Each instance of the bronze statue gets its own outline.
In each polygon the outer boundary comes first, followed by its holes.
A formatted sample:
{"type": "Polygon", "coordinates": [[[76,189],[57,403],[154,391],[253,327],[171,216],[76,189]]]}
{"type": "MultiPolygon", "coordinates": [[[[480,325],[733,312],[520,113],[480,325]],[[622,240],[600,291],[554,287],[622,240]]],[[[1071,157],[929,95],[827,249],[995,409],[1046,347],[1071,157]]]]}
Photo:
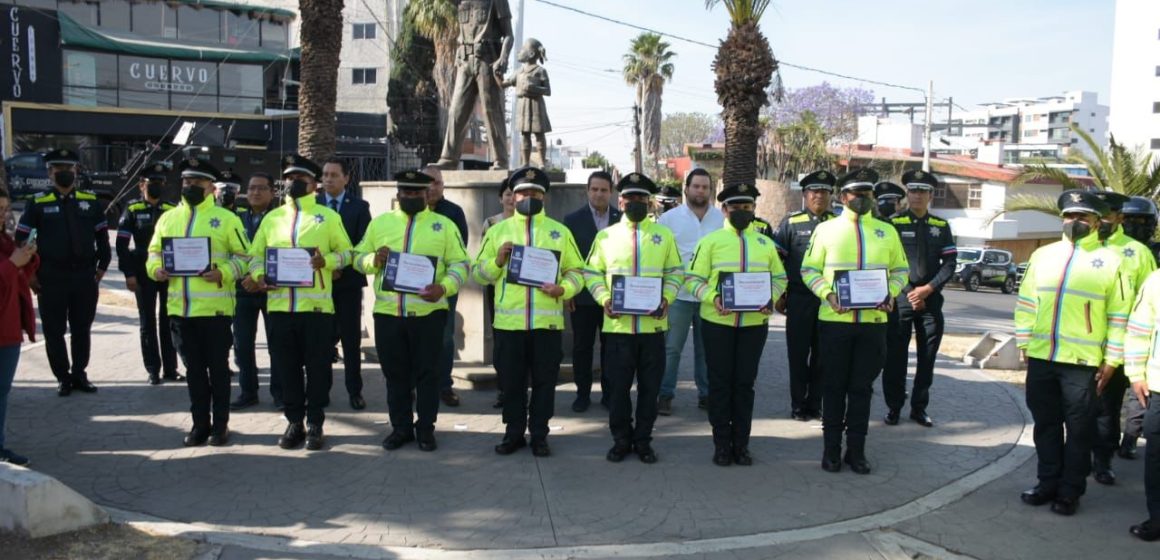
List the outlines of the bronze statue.
{"type": "Polygon", "coordinates": [[[522,136],[522,163],[531,166],[531,140],[534,133],[540,158],[539,165],[544,168],[547,164],[547,152],[546,133],[552,130],[548,116],[544,97],[552,95],[548,74],[540,64],[546,60],[546,50],[538,40],[532,38],[527,40],[517,55],[517,60],[523,64],[518,74],[502,83],[506,87],[515,87],[517,98],[516,116],[522,136]]]}
{"type": "Polygon", "coordinates": [[[493,169],[506,169],[508,165],[508,152],[504,113],[504,98],[502,84],[513,42],[511,23],[511,12],[507,0],[450,0],[456,5],[460,28],[459,45],[456,52],[456,75],[442,154],[437,166],[446,169],[456,169],[460,159],[467,126],[478,97],[485,112],[485,121],[493,169]]]}

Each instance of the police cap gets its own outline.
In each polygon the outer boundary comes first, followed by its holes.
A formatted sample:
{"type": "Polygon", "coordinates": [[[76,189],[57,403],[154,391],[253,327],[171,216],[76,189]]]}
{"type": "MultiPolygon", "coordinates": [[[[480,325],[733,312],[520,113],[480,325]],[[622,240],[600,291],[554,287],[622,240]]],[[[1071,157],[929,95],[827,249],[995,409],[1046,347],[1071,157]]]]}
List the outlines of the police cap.
{"type": "Polygon", "coordinates": [[[410,171],[404,171],[396,173],[393,178],[397,183],[398,188],[404,190],[423,190],[428,188],[435,180],[435,178],[420,171],[410,171]]]}
{"type": "Polygon", "coordinates": [[[79,163],[79,155],[76,151],[65,148],[61,148],[47,152],[44,157],[47,165],[75,165],[79,163]]]}
{"type": "Polygon", "coordinates": [[[650,178],[640,173],[633,172],[628,174],[621,178],[617,185],[617,189],[621,195],[640,194],[650,196],[658,192],[658,187],[650,178]]]}
{"type": "Polygon", "coordinates": [[[841,191],[854,190],[873,190],[874,186],[879,180],[879,176],[878,172],[870,168],[862,167],[854,168],[838,179],[837,184],[841,191]]]}
{"type": "Polygon", "coordinates": [[[933,174],[919,169],[906,171],[901,177],[901,181],[907,190],[930,191],[940,184],[938,180],[933,174]]]}
{"type": "Polygon", "coordinates": [[[753,184],[742,182],[728,185],[717,195],[717,201],[723,203],[743,203],[747,202],[751,203],[755,202],[755,198],[760,195],[759,191],[753,184]]]}
{"type": "Polygon", "coordinates": [[[165,162],[155,161],[148,164],[142,174],[143,177],[148,180],[165,180],[169,170],[168,166],[165,162]]]}
{"type": "Polygon", "coordinates": [[[1077,189],[1065,191],[1058,197],[1057,206],[1061,214],[1080,212],[1102,216],[1108,213],[1109,209],[1108,204],[1099,198],[1095,193],[1091,191],[1077,189]]]}
{"type": "Polygon", "coordinates": [[[298,154],[291,154],[283,157],[283,168],[282,175],[284,178],[291,174],[298,173],[303,173],[311,176],[312,178],[317,179],[321,176],[321,168],[314,162],[298,154]]]}
{"type": "Polygon", "coordinates": [[[824,190],[832,193],[837,180],[836,176],[831,172],[824,170],[818,170],[806,176],[799,181],[802,191],[815,190],[824,190]]]}
{"type": "Polygon", "coordinates": [[[656,196],[656,199],[661,202],[674,202],[679,199],[682,195],[681,189],[679,187],[671,186],[662,186],[656,196]]]}
{"type": "Polygon", "coordinates": [[[222,179],[219,171],[208,162],[195,158],[188,158],[181,161],[178,166],[181,178],[196,178],[207,179],[213,182],[218,182],[222,179]]]}
{"type": "Polygon", "coordinates": [[[882,181],[873,186],[873,191],[875,198],[882,200],[883,199],[900,199],[906,195],[906,191],[899,185],[890,181],[882,181]]]}
{"type": "Polygon", "coordinates": [[[1123,205],[1120,212],[1126,216],[1146,216],[1157,217],[1157,208],[1155,203],[1149,198],[1140,196],[1132,196],[1123,205]]]}
{"type": "Polygon", "coordinates": [[[512,172],[509,179],[514,194],[523,190],[533,189],[546,193],[550,186],[550,181],[546,173],[541,169],[530,166],[526,166],[512,172]]]}
{"type": "Polygon", "coordinates": [[[1108,206],[1110,211],[1115,212],[1120,212],[1124,204],[1130,200],[1130,197],[1114,191],[1093,191],[1095,195],[1105,202],[1108,206]]]}

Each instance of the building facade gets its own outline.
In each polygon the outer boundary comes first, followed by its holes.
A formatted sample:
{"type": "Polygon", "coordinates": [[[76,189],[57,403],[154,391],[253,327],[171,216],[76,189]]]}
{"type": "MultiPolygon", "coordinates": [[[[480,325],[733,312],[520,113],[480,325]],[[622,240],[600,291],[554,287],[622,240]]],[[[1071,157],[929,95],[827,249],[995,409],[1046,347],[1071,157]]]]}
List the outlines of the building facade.
{"type": "Polygon", "coordinates": [[[1110,130],[1118,142],[1130,147],[1140,147],[1151,152],[1155,161],[1160,160],[1160,3],[1153,0],[1117,0],[1116,4],[1113,43],[1110,130]]]}
{"type": "Polygon", "coordinates": [[[946,138],[947,142],[958,145],[983,142],[1002,142],[1004,163],[1019,163],[1031,160],[1063,160],[1072,149],[1091,156],[1091,149],[1069,129],[1072,123],[1091,136],[1102,147],[1107,146],[1109,107],[1099,104],[1096,92],[1070,91],[1058,96],[1007,99],[1001,102],[983,104],[980,109],[962,114],[961,120],[952,124],[952,129],[960,133],[946,138]]]}

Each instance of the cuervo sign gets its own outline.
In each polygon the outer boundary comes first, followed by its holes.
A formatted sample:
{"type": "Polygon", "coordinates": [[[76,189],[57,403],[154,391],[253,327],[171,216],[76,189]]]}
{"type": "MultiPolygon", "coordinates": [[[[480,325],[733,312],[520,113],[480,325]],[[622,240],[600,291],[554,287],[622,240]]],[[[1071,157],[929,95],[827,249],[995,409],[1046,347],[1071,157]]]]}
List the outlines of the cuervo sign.
{"type": "Polygon", "coordinates": [[[0,28],[7,34],[0,43],[0,58],[6,66],[0,74],[0,99],[11,101],[24,101],[57,103],[61,102],[61,55],[59,47],[59,29],[54,10],[30,10],[7,4],[0,4],[0,28]]]}
{"type": "Polygon", "coordinates": [[[128,73],[130,78],[139,82],[144,89],[154,91],[170,91],[182,93],[194,93],[210,81],[210,73],[208,68],[189,65],[184,65],[177,61],[170,62],[166,61],[147,62],[134,62],[129,65],[128,73]]]}

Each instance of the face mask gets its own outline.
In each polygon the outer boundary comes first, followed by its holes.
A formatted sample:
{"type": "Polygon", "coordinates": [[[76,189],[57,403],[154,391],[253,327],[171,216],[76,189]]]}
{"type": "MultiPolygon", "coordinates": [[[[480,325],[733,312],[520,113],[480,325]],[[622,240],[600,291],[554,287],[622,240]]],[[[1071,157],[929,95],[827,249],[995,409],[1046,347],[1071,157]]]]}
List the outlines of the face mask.
{"type": "Polygon", "coordinates": [[[1063,234],[1073,243],[1085,237],[1090,234],[1092,230],[1091,226],[1087,222],[1080,220],[1074,220],[1063,223],[1063,234]]]}
{"type": "Polygon", "coordinates": [[[740,231],[746,229],[754,219],[755,214],[751,211],[735,210],[730,210],[728,219],[730,223],[736,230],[740,231]]]}
{"type": "Polygon", "coordinates": [[[632,222],[636,223],[644,220],[648,212],[648,204],[640,201],[628,201],[625,206],[624,215],[632,222]]]}
{"type": "Polygon", "coordinates": [[[1111,236],[1114,232],[1116,226],[1110,222],[1100,221],[1098,228],[1098,235],[1101,240],[1105,240],[1111,236]]]}
{"type": "Polygon", "coordinates": [[[539,213],[543,210],[543,201],[535,198],[526,198],[516,203],[516,209],[519,214],[526,216],[532,216],[539,213]]]}
{"type": "Polygon", "coordinates": [[[56,171],[53,176],[55,183],[62,188],[69,188],[73,186],[76,178],[75,173],[71,171],[56,171]]]}
{"type": "Polygon", "coordinates": [[[298,199],[310,194],[309,185],[304,181],[296,179],[289,184],[287,192],[292,199],[298,199]]]}
{"type": "Polygon", "coordinates": [[[183,187],[182,192],[182,197],[190,206],[195,207],[200,205],[205,199],[205,190],[199,186],[191,185],[183,187]]]}
{"type": "Polygon", "coordinates": [[[231,188],[227,189],[224,189],[221,193],[219,200],[220,205],[227,208],[231,207],[235,204],[236,198],[236,191],[231,188]]]}
{"type": "Polygon", "coordinates": [[[422,211],[426,206],[426,202],[424,198],[407,197],[398,199],[400,209],[405,213],[412,216],[422,211]]]}
{"type": "Polygon", "coordinates": [[[163,188],[163,184],[159,182],[149,181],[146,186],[146,193],[149,198],[156,199],[160,198],[162,194],[163,188]]]}
{"type": "Polygon", "coordinates": [[[875,205],[875,201],[868,197],[859,196],[854,198],[847,203],[847,207],[852,211],[859,215],[864,215],[872,211],[875,205]]]}
{"type": "Polygon", "coordinates": [[[1155,231],[1155,226],[1150,224],[1130,222],[1125,222],[1123,226],[1125,234],[1135,240],[1146,244],[1150,243],[1155,231]]]}

